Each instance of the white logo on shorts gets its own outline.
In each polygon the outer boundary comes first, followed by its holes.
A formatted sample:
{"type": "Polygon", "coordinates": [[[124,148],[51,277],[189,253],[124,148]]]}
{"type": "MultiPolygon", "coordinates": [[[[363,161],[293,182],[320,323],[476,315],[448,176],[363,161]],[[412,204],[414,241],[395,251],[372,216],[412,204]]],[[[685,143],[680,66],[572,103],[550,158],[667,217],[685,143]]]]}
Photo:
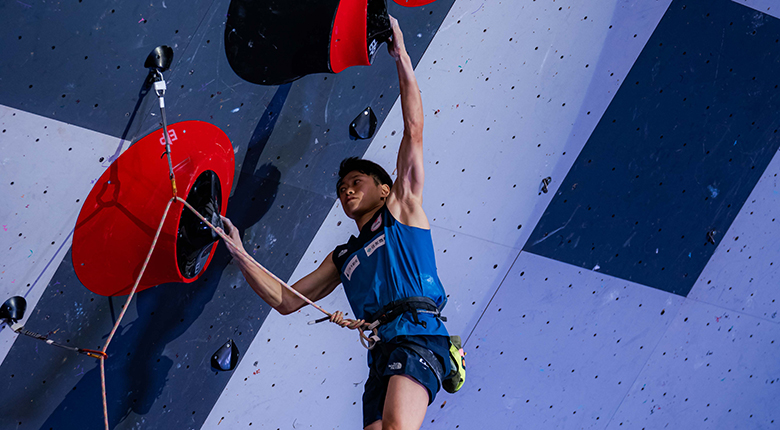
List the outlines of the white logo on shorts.
{"type": "Polygon", "coordinates": [[[404,366],[399,362],[395,362],[388,365],[388,368],[392,370],[399,370],[404,366]]]}

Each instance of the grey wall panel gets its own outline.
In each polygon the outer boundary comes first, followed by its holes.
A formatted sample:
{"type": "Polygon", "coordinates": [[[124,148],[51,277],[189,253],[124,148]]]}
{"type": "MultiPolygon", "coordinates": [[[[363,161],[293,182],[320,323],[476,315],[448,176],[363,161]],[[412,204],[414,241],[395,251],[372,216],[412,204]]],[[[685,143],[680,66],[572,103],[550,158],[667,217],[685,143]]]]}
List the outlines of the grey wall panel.
{"type": "Polygon", "coordinates": [[[719,307],[688,299],[685,303],[627,394],[620,408],[610,422],[606,429],[633,428],[685,428],[708,429],[743,428],[774,428],[780,421],[777,405],[780,364],[776,358],[780,347],[780,326],[776,323],[719,307]]]}
{"type": "Polygon", "coordinates": [[[442,395],[426,417],[426,428],[490,428],[513,429],[540,428],[605,428],[680,308],[684,299],[667,293],[523,252],[516,262],[466,345],[467,385],[456,395],[442,395]]]}

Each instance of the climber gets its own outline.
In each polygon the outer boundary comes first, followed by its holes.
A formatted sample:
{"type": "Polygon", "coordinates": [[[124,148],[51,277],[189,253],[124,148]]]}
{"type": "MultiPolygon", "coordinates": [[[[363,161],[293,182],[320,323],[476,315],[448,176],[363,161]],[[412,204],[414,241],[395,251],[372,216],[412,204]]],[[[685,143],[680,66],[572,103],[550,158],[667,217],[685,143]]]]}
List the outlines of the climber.
{"type": "MultiPolygon", "coordinates": [[[[318,268],[291,286],[312,301],[323,299],[342,283],[356,319],[345,319],[342,312],[334,312],[329,320],[349,329],[364,329],[368,323],[379,320],[378,333],[380,341],[369,353],[369,374],[363,397],[363,423],[366,430],[395,429],[420,429],[427,407],[434,399],[451,367],[449,336],[439,312],[446,302],[446,295],[437,274],[429,221],[422,207],[423,173],[423,117],[422,102],[411,60],[405,48],[403,35],[397,21],[391,17],[392,37],[387,50],[395,60],[398,72],[404,129],[397,160],[397,178],[395,183],[382,167],[368,160],[347,157],[340,165],[337,195],[347,216],[355,221],[360,233],[330,253],[318,268]]],[[[307,304],[258,267],[243,247],[238,231],[227,218],[223,218],[226,232],[231,239],[225,242],[249,284],[260,297],[283,315],[293,313],[307,304]]]]}

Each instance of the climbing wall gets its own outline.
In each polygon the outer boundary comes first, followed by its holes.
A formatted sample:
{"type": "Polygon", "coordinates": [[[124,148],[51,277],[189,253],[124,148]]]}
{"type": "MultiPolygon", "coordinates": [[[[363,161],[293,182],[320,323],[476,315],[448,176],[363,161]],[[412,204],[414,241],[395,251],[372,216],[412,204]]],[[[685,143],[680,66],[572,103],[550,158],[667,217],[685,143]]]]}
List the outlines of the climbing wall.
{"type": "MultiPolygon", "coordinates": [[[[459,394],[438,393],[422,428],[775,428],[780,377],[777,281],[780,154],[776,71],[780,55],[780,9],[769,0],[613,0],[585,3],[571,0],[524,0],[518,1],[440,0],[415,10],[389,4],[390,13],[400,20],[419,80],[425,111],[425,209],[431,221],[440,276],[449,295],[447,329],[465,339],[469,379],[459,394]]],[[[128,3],[75,0],[56,4],[17,1],[0,6],[0,38],[6,48],[0,66],[0,198],[0,299],[22,294],[29,301],[24,326],[70,345],[100,348],[125,300],[95,296],[74,275],[70,247],[75,219],[92,184],[128,145],[160,127],[155,97],[144,89],[146,55],[158,44],[171,45],[175,53],[166,100],[170,122],[197,119],[214,123],[227,133],[236,151],[236,178],[227,210],[252,256],[291,283],[310,272],[357,228],[338,205],[333,188],[339,160],[361,154],[392,172],[403,127],[394,63],[381,51],[371,67],[350,68],[338,75],[313,75],[276,88],[244,83],[229,69],[222,44],[228,1],[128,3]],[[372,141],[350,139],[348,123],[370,105],[381,123],[372,141]]],[[[203,277],[195,283],[161,285],[138,294],[110,348],[106,367],[111,428],[360,428],[366,356],[353,331],[308,322],[322,316],[310,306],[283,318],[257,298],[221,246],[203,277]],[[237,369],[225,373],[210,366],[210,355],[230,338],[242,351],[237,369]]],[[[0,325],[0,428],[102,428],[98,362],[21,336],[0,325]]],[[[341,287],[319,304],[329,310],[350,310],[341,287]]]]}

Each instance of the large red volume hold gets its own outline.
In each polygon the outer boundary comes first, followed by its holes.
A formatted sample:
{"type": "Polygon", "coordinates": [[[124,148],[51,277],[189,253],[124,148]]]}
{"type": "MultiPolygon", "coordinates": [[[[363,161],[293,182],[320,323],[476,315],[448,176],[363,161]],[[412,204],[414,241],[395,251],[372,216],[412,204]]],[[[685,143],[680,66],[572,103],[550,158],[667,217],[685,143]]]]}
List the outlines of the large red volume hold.
{"type": "MultiPolygon", "coordinates": [[[[162,156],[165,151],[163,130],[157,130],[136,142],[111,164],[93,187],[85,201],[78,217],[74,233],[72,258],[76,274],[81,282],[92,292],[105,296],[125,295],[129,293],[141,269],[163,215],[164,210],[172,195],[167,158],[162,156]]],[[[214,172],[219,180],[220,214],[224,215],[232,186],[235,166],[233,148],[226,134],[214,125],[199,121],[183,121],[169,126],[168,131],[171,141],[171,153],[179,196],[186,199],[199,175],[209,170],[214,172]]],[[[137,291],[168,282],[193,282],[202,274],[210,261],[216,248],[212,245],[208,259],[196,275],[189,278],[182,274],[177,263],[177,236],[184,206],[179,202],[173,202],[155,249],[137,291]]]]}
{"type": "Polygon", "coordinates": [[[338,73],[351,66],[362,65],[366,66],[370,64],[367,42],[367,0],[341,0],[334,19],[330,42],[330,68],[333,73],[338,73]]]}
{"type": "Polygon", "coordinates": [[[414,7],[423,6],[434,2],[436,0],[394,0],[397,4],[408,7],[414,7]]]}

